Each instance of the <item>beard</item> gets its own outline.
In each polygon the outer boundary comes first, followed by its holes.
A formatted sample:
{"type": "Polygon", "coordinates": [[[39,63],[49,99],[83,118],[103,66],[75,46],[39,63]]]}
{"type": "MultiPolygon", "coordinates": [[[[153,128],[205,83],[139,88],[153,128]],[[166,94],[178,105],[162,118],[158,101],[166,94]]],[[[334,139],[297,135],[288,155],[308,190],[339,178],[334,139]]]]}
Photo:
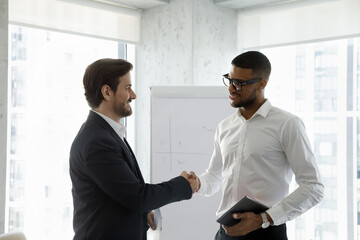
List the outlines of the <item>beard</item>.
{"type": "Polygon", "coordinates": [[[114,102],[113,105],[113,110],[118,116],[125,117],[130,116],[132,113],[132,109],[130,105],[129,106],[128,104],[130,104],[131,100],[122,104],[120,103],[114,102]],[[128,108],[126,108],[127,105],[130,107],[128,108]]]}
{"type": "Polygon", "coordinates": [[[252,92],[251,96],[250,96],[246,99],[236,103],[232,102],[231,101],[231,106],[235,108],[248,108],[248,107],[253,105],[256,100],[256,92],[255,88],[253,92],[252,92]]]}

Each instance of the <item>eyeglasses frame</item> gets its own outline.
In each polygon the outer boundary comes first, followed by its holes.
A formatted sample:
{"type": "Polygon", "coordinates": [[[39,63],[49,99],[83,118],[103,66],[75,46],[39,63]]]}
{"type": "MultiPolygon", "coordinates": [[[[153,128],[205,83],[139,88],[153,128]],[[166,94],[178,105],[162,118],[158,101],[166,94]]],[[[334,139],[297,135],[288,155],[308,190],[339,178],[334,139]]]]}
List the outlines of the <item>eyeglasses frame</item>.
{"type": "Polygon", "coordinates": [[[259,78],[251,79],[246,81],[238,79],[235,79],[229,78],[229,73],[228,73],[221,76],[223,77],[222,79],[225,86],[229,87],[230,85],[231,84],[237,92],[238,91],[242,90],[242,86],[252,84],[260,81],[264,78],[259,78]],[[234,82],[238,83],[240,87],[238,89],[234,84],[234,82]],[[229,85],[226,83],[224,79],[230,80],[229,81],[229,85]]]}

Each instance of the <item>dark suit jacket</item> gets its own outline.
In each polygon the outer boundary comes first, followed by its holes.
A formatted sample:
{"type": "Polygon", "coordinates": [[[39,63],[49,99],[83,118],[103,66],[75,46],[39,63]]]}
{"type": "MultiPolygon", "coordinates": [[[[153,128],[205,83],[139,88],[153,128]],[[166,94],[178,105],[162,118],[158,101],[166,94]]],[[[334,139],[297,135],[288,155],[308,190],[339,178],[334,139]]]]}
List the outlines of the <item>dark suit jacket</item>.
{"type": "Polygon", "coordinates": [[[74,240],[145,240],[147,229],[147,212],[173,202],[191,198],[192,190],[186,179],[180,176],[159,184],[145,184],[131,147],[126,145],[107,122],[98,114],[90,111],[87,121],[83,124],[72,145],[70,153],[70,174],[72,182],[72,189],[74,208],[74,214],[73,225],[75,233],[74,240]]]}

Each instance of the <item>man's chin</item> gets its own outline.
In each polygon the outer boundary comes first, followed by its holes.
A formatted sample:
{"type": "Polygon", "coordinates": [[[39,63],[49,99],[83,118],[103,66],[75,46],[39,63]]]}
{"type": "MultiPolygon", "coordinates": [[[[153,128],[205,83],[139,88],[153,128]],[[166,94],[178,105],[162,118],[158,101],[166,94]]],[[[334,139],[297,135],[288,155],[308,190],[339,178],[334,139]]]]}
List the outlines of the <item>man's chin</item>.
{"type": "Polygon", "coordinates": [[[124,118],[132,115],[132,109],[130,108],[131,109],[124,111],[126,110],[124,110],[120,112],[117,113],[122,117],[120,118],[124,118]]]}
{"type": "Polygon", "coordinates": [[[237,104],[233,102],[230,103],[232,107],[237,108],[241,107],[240,104],[237,104]]]}
{"type": "Polygon", "coordinates": [[[132,109],[130,105],[131,104],[129,104],[126,111],[126,115],[128,116],[132,115],[132,109]]]}
{"type": "Polygon", "coordinates": [[[133,115],[132,114],[132,109],[128,110],[126,113],[126,117],[133,115]]]}

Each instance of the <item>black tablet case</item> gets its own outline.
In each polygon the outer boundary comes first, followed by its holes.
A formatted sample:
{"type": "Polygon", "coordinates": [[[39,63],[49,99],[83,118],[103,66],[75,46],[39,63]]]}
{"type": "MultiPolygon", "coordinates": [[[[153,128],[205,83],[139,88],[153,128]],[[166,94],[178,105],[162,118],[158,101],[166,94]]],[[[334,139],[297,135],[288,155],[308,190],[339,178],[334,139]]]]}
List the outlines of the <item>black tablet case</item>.
{"type": "Polygon", "coordinates": [[[259,214],[269,209],[268,207],[257,201],[252,199],[247,196],[245,196],[225,213],[219,218],[216,221],[226,226],[231,226],[236,224],[241,221],[239,220],[241,219],[234,219],[232,216],[233,213],[252,212],[259,214]]]}

